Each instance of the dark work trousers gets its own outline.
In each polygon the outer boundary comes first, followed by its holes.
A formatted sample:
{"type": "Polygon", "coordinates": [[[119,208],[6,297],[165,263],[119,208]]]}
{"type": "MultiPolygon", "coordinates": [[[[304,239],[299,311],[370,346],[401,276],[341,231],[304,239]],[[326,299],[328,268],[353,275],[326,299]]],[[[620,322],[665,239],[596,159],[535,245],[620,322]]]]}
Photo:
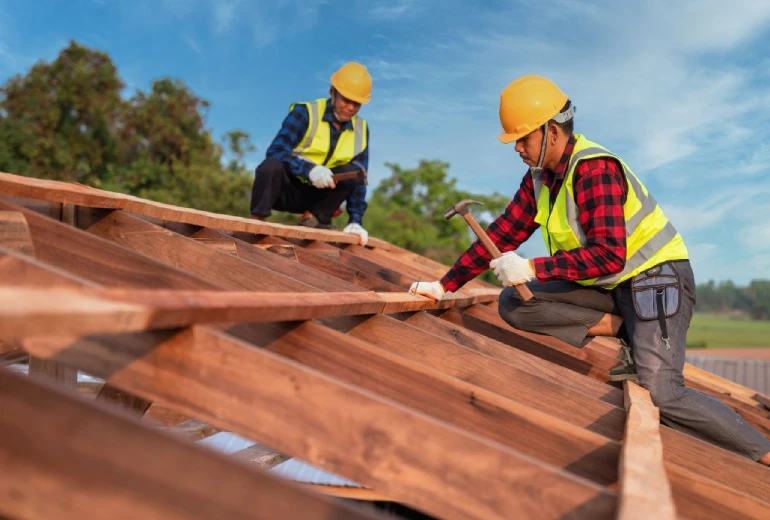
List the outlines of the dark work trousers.
{"type": "MultiPolygon", "coordinates": [[[[338,182],[334,189],[318,189],[287,171],[283,162],[274,158],[267,158],[256,169],[251,198],[251,214],[255,216],[266,217],[270,215],[272,210],[284,211],[294,213],[312,212],[321,224],[330,224],[334,212],[347,198],[359,181],[355,179],[338,182]]],[[[354,165],[343,165],[333,169],[334,174],[358,170],[354,165]]]]}
{"type": "Polygon", "coordinates": [[[695,280],[689,261],[668,262],[678,279],[678,304],[673,314],[665,319],[669,340],[668,345],[662,340],[662,328],[659,320],[638,314],[634,304],[632,284],[638,287],[650,271],[641,274],[609,291],[583,286],[574,282],[556,281],[541,283],[534,281],[527,284],[534,295],[531,300],[522,303],[513,287],[503,289],[498,306],[500,316],[514,328],[554,336],[578,348],[586,345],[588,328],[598,323],[605,313],[620,314],[623,318],[636,364],[639,384],[650,391],[653,402],[660,409],[661,421],[671,427],[749,458],[755,461],[770,452],[770,441],[720,401],[695,390],[685,387],[683,373],[686,337],[695,303],[695,280]]]}

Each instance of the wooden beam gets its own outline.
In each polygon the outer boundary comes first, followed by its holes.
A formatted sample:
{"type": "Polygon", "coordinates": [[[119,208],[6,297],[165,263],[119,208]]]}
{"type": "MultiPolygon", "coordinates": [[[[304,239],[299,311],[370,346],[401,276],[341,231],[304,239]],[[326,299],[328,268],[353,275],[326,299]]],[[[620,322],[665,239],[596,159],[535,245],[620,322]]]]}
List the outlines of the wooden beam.
{"type": "Polygon", "coordinates": [[[67,225],[36,214],[29,210],[0,201],[0,210],[20,211],[25,217],[29,226],[38,260],[99,283],[107,285],[140,288],[217,289],[218,287],[177,269],[172,268],[151,259],[67,225]]]}
{"type": "Polygon", "coordinates": [[[77,369],[71,366],[67,366],[54,360],[48,360],[31,357],[29,363],[29,376],[51,381],[66,388],[77,389],[77,369]]]}
{"type": "Polygon", "coordinates": [[[9,249],[14,250],[31,257],[35,257],[35,251],[26,219],[21,212],[13,211],[0,211],[0,245],[9,249]]]}
{"type": "MultiPolygon", "coordinates": [[[[617,464],[620,451],[619,444],[599,435],[592,433],[536,408],[526,406],[489,391],[482,387],[464,382],[437,370],[372,346],[364,341],[368,333],[350,337],[312,322],[281,324],[238,325],[228,331],[243,339],[331,376],[365,389],[485,438],[490,439],[530,456],[606,486],[617,482],[617,464]]],[[[396,321],[392,331],[393,343],[412,342],[398,333],[397,329],[408,325],[396,321]]]]}
{"type": "Polygon", "coordinates": [[[113,211],[86,229],[89,233],[154,259],[164,264],[191,274],[214,285],[231,290],[242,290],[288,292],[318,292],[318,289],[292,279],[253,263],[244,261],[193,240],[120,211],[113,211]]]}
{"type": "Polygon", "coordinates": [[[182,436],[193,441],[198,441],[211,436],[221,431],[217,428],[201,421],[194,419],[190,419],[180,423],[165,428],[168,432],[182,436]]]}
{"type": "Polygon", "coordinates": [[[238,460],[263,469],[269,469],[286,461],[291,458],[276,451],[259,444],[255,444],[233,453],[230,456],[238,460]]]}
{"type": "Polygon", "coordinates": [[[152,404],[152,402],[135,396],[129,393],[114,387],[106,383],[101,389],[97,395],[96,400],[117,405],[129,412],[139,417],[144,415],[152,404]]]}
{"type": "Polygon", "coordinates": [[[365,289],[383,292],[403,292],[405,289],[368,272],[343,265],[340,261],[338,252],[335,258],[331,258],[327,255],[317,253],[312,250],[295,246],[291,242],[272,236],[269,241],[264,237],[242,233],[234,233],[233,237],[256,247],[292,247],[297,261],[306,266],[316,269],[365,289]]]}
{"type": "Polygon", "coordinates": [[[560,417],[574,425],[615,440],[621,440],[625,415],[620,408],[584,395],[565,385],[542,378],[528,370],[519,368],[441,338],[413,326],[386,316],[374,316],[362,319],[345,317],[323,320],[337,329],[395,354],[436,369],[444,373],[556,417],[560,417]],[[569,413],[565,413],[565,403],[569,403],[569,413]]]}
{"type": "Polygon", "coordinates": [[[407,323],[446,340],[453,342],[534,375],[561,385],[567,386],[585,395],[619,407],[623,407],[623,394],[621,390],[600,382],[594,379],[585,377],[569,369],[547,361],[466,328],[436,317],[426,312],[418,312],[411,314],[396,315],[395,318],[403,320],[407,323]]]}
{"type": "Polygon", "coordinates": [[[158,519],[253,519],[300,518],[327,520],[331,518],[372,519],[372,515],[341,503],[328,501],[279,479],[234,463],[226,457],[160,433],[147,426],[75,397],[63,394],[0,368],[0,465],[0,514],[24,519],[124,519],[135,518],[158,519]]]}
{"type": "MultiPolygon", "coordinates": [[[[352,292],[365,290],[358,286],[317,269],[313,266],[309,266],[286,260],[286,258],[275,253],[264,250],[216,230],[206,229],[201,229],[185,235],[203,243],[209,244],[215,241],[220,244],[226,243],[228,248],[232,247],[235,252],[235,256],[242,260],[255,264],[320,290],[328,292],[352,292]]],[[[292,255],[294,254],[292,245],[292,255]]]]}
{"type": "Polygon", "coordinates": [[[700,520],[722,520],[728,518],[735,518],[757,520],[765,520],[770,518],[770,503],[759,500],[745,493],[740,489],[740,485],[743,480],[735,482],[732,488],[703,477],[676,464],[666,463],[665,468],[669,478],[675,506],[680,518],[696,518],[700,520]]]}
{"type": "Polygon", "coordinates": [[[594,366],[591,360],[584,359],[586,354],[581,355],[580,350],[565,344],[560,348],[554,348],[549,344],[545,344],[540,342],[545,336],[523,333],[512,328],[506,324],[504,325],[486,315],[479,317],[475,314],[453,310],[442,313],[438,317],[454,324],[458,325],[535,356],[583,375],[588,375],[602,382],[606,381],[608,376],[607,370],[594,366]]]}
{"type": "Polygon", "coordinates": [[[602,487],[571,475],[490,441],[486,441],[377,396],[341,382],[222,333],[199,327],[190,331],[117,337],[90,338],[68,345],[30,344],[35,354],[69,361],[121,388],[151,400],[161,400],[222,429],[257,440],[280,451],[350,479],[398,501],[443,518],[508,519],[512,510],[522,517],[559,518],[570,515],[591,518],[609,518],[615,509],[615,495],[602,487]]]}
{"type": "Polygon", "coordinates": [[[97,208],[120,209],[158,219],[181,222],[205,227],[279,236],[288,238],[305,239],[354,244],[358,242],[358,237],[352,234],[339,231],[315,229],[298,226],[288,226],[239,217],[212,213],[164,204],[118,193],[109,192],[77,184],[23,177],[0,172],[0,192],[6,196],[40,200],[97,208]]]}
{"type": "Polygon", "coordinates": [[[660,418],[658,408],[653,404],[648,391],[635,383],[625,380],[624,385],[625,406],[628,416],[626,424],[623,448],[620,467],[620,494],[618,520],[639,520],[653,518],[663,520],[673,520],[677,518],[668,477],[663,465],[663,449],[659,431],[660,418]]]}
{"type": "MultiPolygon", "coordinates": [[[[770,501],[770,487],[763,484],[766,477],[766,468],[747,459],[709,444],[667,427],[662,427],[661,434],[664,446],[664,456],[667,462],[674,463],[711,480],[733,488],[740,482],[741,491],[763,501],[770,501]]],[[[510,354],[516,354],[532,357],[516,349],[504,346],[500,349],[481,349],[485,346],[478,338],[488,338],[449,321],[441,320],[424,313],[416,313],[413,317],[406,320],[434,333],[438,332],[467,347],[476,349],[498,360],[509,363],[543,377],[547,377],[548,365],[556,370],[557,383],[563,376],[564,368],[540,359],[546,368],[540,368],[537,364],[520,366],[510,354]],[[444,325],[438,328],[434,327],[435,321],[444,325]]],[[[618,403],[616,397],[620,393],[620,406],[623,400],[622,392],[613,387],[569,371],[579,379],[592,383],[587,387],[581,388],[582,392],[593,397],[614,404],[618,403]],[[597,385],[606,389],[607,395],[593,395],[590,388],[597,385]]],[[[563,381],[576,389],[580,388],[578,380],[564,379],[563,381]]],[[[568,417],[573,410],[571,406],[563,416],[568,417]]],[[[477,318],[465,316],[464,320],[473,321],[477,318]]],[[[456,312],[452,311],[441,316],[445,317],[456,312]]],[[[597,415],[596,420],[602,420],[602,415],[597,415]]],[[[507,336],[500,335],[504,342],[507,336]]],[[[500,331],[493,330],[493,334],[500,331]]]]}
{"type": "Polygon", "coordinates": [[[0,287],[0,335],[7,340],[46,335],[78,336],[97,333],[120,333],[187,326],[195,323],[253,321],[288,321],[343,314],[374,314],[380,312],[386,304],[374,293],[282,293],[140,290],[114,289],[95,290],[91,289],[33,289],[0,287]]]}

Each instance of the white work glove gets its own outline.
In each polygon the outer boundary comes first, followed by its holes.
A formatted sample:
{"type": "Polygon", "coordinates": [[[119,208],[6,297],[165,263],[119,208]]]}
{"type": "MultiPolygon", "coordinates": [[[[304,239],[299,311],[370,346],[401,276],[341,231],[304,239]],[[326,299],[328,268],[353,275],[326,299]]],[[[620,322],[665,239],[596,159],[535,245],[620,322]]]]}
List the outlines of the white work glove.
{"type": "Polygon", "coordinates": [[[309,174],[309,181],[314,187],[320,189],[335,188],[335,184],[333,178],[331,170],[324,166],[318,165],[313,167],[309,174]]]}
{"type": "Polygon", "coordinates": [[[535,278],[535,272],[533,267],[529,260],[521,257],[513,251],[505,252],[500,258],[491,261],[490,266],[501,283],[505,286],[523,284],[535,278]]]}
{"type": "Polygon", "coordinates": [[[435,281],[431,282],[416,282],[412,283],[409,290],[409,294],[425,296],[434,300],[441,300],[446,293],[446,291],[440,282],[441,281],[435,281]]]}
{"type": "Polygon", "coordinates": [[[359,235],[359,242],[361,246],[365,246],[368,241],[368,232],[360,224],[356,223],[350,223],[342,230],[347,233],[353,233],[359,235]]]}

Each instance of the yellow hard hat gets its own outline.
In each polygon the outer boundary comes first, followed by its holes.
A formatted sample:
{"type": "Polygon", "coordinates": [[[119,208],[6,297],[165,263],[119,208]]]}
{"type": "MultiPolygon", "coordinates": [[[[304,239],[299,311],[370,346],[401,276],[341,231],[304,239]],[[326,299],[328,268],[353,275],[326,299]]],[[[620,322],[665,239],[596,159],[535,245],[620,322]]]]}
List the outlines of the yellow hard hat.
{"type": "Polygon", "coordinates": [[[505,88],[501,94],[499,114],[503,131],[499,136],[500,141],[507,144],[515,141],[534,131],[559,114],[569,99],[554,83],[545,78],[535,75],[527,75],[513,81],[505,88]]]}
{"type": "Polygon", "coordinates": [[[330,78],[332,86],[343,96],[353,101],[365,104],[370,101],[372,85],[372,80],[365,66],[355,62],[349,62],[338,69],[330,78]]]}

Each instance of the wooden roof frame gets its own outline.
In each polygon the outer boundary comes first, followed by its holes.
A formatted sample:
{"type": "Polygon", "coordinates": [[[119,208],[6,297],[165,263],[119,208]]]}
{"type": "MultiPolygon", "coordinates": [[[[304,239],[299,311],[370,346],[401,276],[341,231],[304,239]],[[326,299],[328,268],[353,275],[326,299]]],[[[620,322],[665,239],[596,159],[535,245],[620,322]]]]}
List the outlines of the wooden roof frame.
{"type": "MultiPolygon", "coordinates": [[[[79,417],[126,431],[126,443],[147,437],[146,455],[169,449],[216,468],[223,482],[242,482],[220,498],[198,483],[189,505],[211,498],[211,508],[199,507],[186,518],[219,518],[234,495],[249,486],[255,498],[264,495],[253,479],[262,478],[260,446],[233,458],[190,449],[190,440],[224,429],[261,442],[279,454],[294,456],[365,485],[366,496],[387,497],[441,518],[630,518],[641,512],[692,518],[763,518],[770,514],[769,470],[736,455],[657,424],[654,408],[640,396],[626,409],[622,390],[606,383],[607,368],[616,362],[617,344],[599,338],[580,351],[553,339],[512,329],[495,312],[498,289],[477,280],[441,303],[405,294],[410,281],[437,279],[447,267],[374,238],[365,249],[346,233],[283,226],[169,206],[83,186],[0,174],[0,355],[17,361],[21,349],[32,357],[29,381],[0,368],[0,398],[18,410],[0,432],[0,459],[13,460],[15,471],[40,485],[0,512],[41,519],[51,512],[31,504],[41,499],[57,505],[70,493],[79,507],[56,513],[72,519],[100,500],[86,472],[65,487],[69,463],[88,437],[80,431],[57,437],[25,436],[47,419],[30,408],[46,397],[67,411],[49,419],[73,422],[79,417]],[[105,380],[95,403],[72,397],[75,368],[105,380]],[[164,433],[146,424],[155,402],[186,420],[164,433]],[[62,463],[33,453],[29,446],[43,441],[60,448],[62,463]],[[639,485],[639,476],[664,475],[654,491],[639,485]],[[45,375],[56,387],[38,379],[45,375]]],[[[770,415],[761,396],[687,366],[687,383],[724,401],[765,434],[770,433],[770,415]]],[[[303,488],[272,479],[277,494],[298,507],[295,518],[321,518],[336,505],[303,488]]],[[[171,464],[153,473],[181,489],[187,484],[171,464]]],[[[145,511],[168,514],[178,503],[155,495],[145,511]]],[[[112,512],[135,512],[119,493],[106,499],[112,512]]],[[[128,468],[103,446],[94,440],[93,455],[128,468]]],[[[10,478],[0,478],[0,500],[19,494],[10,478]]],[[[340,518],[369,518],[371,513],[345,509],[340,518]]],[[[111,476],[131,488],[131,471],[111,476]]],[[[262,518],[244,507],[232,513],[262,518]]],[[[627,389],[625,402],[640,392],[627,389]]],[[[271,501],[268,508],[292,507],[271,501]]]]}

